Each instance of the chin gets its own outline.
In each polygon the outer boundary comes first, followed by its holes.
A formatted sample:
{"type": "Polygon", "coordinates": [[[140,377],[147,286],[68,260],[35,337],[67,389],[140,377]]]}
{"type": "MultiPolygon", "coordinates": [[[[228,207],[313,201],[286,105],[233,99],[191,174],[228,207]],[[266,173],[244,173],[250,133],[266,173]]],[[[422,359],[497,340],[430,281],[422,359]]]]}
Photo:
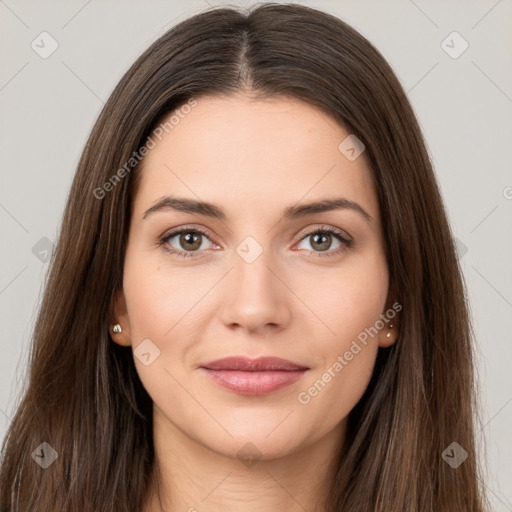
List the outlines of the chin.
{"type": "Polygon", "coordinates": [[[278,433],[282,426],[281,424],[276,430],[278,423],[273,423],[273,428],[265,429],[251,427],[244,429],[234,425],[230,427],[226,425],[227,429],[231,435],[217,436],[203,440],[201,444],[213,451],[229,458],[237,458],[248,467],[253,466],[252,461],[278,459],[287,456],[296,451],[302,446],[301,437],[298,432],[292,434],[289,429],[283,429],[278,433]]]}

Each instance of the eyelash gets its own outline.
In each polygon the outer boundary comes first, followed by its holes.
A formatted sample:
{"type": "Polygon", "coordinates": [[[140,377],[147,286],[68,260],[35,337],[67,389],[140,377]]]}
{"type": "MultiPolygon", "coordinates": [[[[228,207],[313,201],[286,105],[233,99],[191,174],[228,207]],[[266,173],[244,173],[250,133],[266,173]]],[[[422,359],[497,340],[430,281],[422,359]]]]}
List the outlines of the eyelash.
{"type": "MultiPolygon", "coordinates": [[[[323,227],[317,227],[307,230],[299,240],[298,243],[309,236],[316,233],[331,234],[343,244],[341,247],[334,251],[309,251],[319,257],[330,257],[338,255],[345,251],[347,249],[353,247],[353,240],[344,236],[342,232],[329,226],[323,227]]],[[[169,248],[168,241],[175,236],[184,233],[198,233],[210,239],[209,234],[199,228],[185,227],[166,234],[158,241],[158,246],[162,246],[164,250],[178,258],[190,258],[201,257],[201,251],[182,251],[172,250],[169,248]]]]}

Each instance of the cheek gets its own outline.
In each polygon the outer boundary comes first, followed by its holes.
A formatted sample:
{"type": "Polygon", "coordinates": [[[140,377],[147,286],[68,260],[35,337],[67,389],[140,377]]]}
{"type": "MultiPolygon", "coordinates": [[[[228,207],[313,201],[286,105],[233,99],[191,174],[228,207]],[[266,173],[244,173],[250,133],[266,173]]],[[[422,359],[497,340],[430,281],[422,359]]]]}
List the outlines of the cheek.
{"type": "Polygon", "coordinates": [[[353,265],[340,266],[339,271],[328,275],[319,273],[314,286],[311,286],[311,277],[299,281],[301,293],[304,301],[320,317],[319,332],[323,333],[316,339],[315,350],[319,362],[308,380],[297,395],[298,401],[309,413],[323,415],[326,425],[333,425],[348,415],[364,393],[371,378],[378,349],[378,345],[375,324],[384,312],[388,289],[388,279],[387,266],[382,255],[378,254],[365,261],[361,260],[353,265]]]}
{"type": "Polygon", "coordinates": [[[322,368],[315,368],[314,372],[297,393],[297,402],[303,417],[314,418],[312,430],[318,429],[321,433],[329,431],[346,418],[362,397],[369,384],[372,374],[378,348],[376,343],[364,345],[356,341],[332,352],[327,358],[328,362],[322,368]]]}
{"type": "Polygon", "coordinates": [[[176,326],[179,330],[182,320],[193,313],[194,304],[206,293],[211,285],[207,277],[201,278],[197,276],[197,270],[192,267],[172,270],[170,266],[166,265],[165,257],[157,254],[148,258],[143,251],[134,252],[126,259],[123,285],[127,304],[132,342],[136,345],[141,339],[152,338],[161,342],[171,337],[176,326]]]}
{"type": "Polygon", "coordinates": [[[322,344],[323,350],[327,355],[342,350],[355,338],[366,329],[372,327],[384,312],[388,290],[388,273],[385,258],[378,250],[362,258],[355,257],[340,263],[338,268],[331,269],[327,272],[323,269],[319,269],[312,273],[298,275],[295,280],[296,286],[295,290],[297,294],[315,315],[318,321],[319,330],[322,334],[323,339],[322,344]]]}
{"type": "Polygon", "coordinates": [[[177,382],[186,382],[191,365],[195,362],[190,357],[194,355],[194,348],[204,336],[205,322],[216,309],[208,306],[212,287],[220,278],[216,273],[203,270],[199,271],[197,267],[184,265],[180,267],[170,265],[163,253],[148,254],[147,250],[133,248],[127,254],[124,271],[123,284],[129,320],[129,329],[136,368],[143,385],[156,403],[177,403],[180,399],[180,387],[177,382]],[[159,355],[150,365],[146,366],[138,356],[138,347],[143,341],[159,355]],[[152,345],[144,340],[150,340],[152,345]]]}
{"type": "Polygon", "coordinates": [[[167,274],[159,262],[133,258],[125,262],[124,289],[129,319],[129,327],[135,366],[141,382],[155,404],[162,406],[179,406],[183,401],[183,393],[179,384],[186,381],[185,370],[182,366],[190,341],[196,338],[190,328],[189,320],[194,315],[193,305],[206,290],[199,290],[178,271],[171,276],[167,274]],[[144,359],[145,353],[150,353],[148,365],[144,359]]]}

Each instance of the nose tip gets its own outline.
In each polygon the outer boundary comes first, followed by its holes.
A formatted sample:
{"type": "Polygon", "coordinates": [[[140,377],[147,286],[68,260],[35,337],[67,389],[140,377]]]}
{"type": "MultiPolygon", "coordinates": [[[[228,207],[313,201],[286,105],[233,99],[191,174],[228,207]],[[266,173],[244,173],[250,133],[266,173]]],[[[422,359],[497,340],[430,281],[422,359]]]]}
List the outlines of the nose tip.
{"type": "MultiPolygon", "coordinates": [[[[260,332],[265,338],[288,323],[290,316],[286,297],[288,292],[280,280],[270,268],[267,255],[262,253],[249,264],[244,257],[237,255],[231,279],[231,287],[222,306],[221,317],[226,326],[235,327],[243,327],[250,333],[260,332]]],[[[248,252],[254,254],[254,246],[251,246],[252,241],[247,241],[248,252]]]]}

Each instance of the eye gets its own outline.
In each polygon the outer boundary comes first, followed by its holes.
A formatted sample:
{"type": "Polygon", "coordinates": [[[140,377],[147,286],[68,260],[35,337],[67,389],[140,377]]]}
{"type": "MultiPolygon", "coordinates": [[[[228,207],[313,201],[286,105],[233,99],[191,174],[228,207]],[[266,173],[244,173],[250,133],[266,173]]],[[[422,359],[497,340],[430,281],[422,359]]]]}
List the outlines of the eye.
{"type": "MultiPolygon", "coordinates": [[[[306,248],[307,250],[311,250],[315,256],[326,257],[338,255],[353,246],[353,240],[343,232],[327,225],[320,228],[318,227],[308,230],[299,243],[299,245],[305,241],[309,243],[311,249],[306,248]],[[337,245],[333,248],[337,250],[331,250],[334,241],[337,245]]],[[[304,247],[297,246],[301,249],[304,249],[304,247]]]]}
{"type": "MultiPolygon", "coordinates": [[[[298,248],[308,250],[316,256],[326,257],[339,255],[347,249],[353,246],[353,241],[347,234],[342,231],[329,226],[322,226],[313,228],[306,231],[298,244],[298,248]],[[305,241],[309,241],[310,249],[299,246],[305,241]],[[333,241],[337,244],[332,251],[333,241]]],[[[213,243],[206,232],[198,228],[185,227],[174,230],[166,234],[159,240],[158,245],[162,246],[166,251],[179,258],[185,257],[192,258],[203,256],[203,251],[208,250],[207,243],[205,247],[205,241],[208,240],[216,248],[220,247],[213,243]]]]}
{"type": "Polygon", "coordinates": [[[207,249],[204,245],[205,240],[210,240],[207,233],[197,228],[181,228],[181,229],[170,232],[160,239],[159,245],[163,246],[165,250],[173,254],[177,257],[198,257],[202,256],[201,252],[207,249]]]}

